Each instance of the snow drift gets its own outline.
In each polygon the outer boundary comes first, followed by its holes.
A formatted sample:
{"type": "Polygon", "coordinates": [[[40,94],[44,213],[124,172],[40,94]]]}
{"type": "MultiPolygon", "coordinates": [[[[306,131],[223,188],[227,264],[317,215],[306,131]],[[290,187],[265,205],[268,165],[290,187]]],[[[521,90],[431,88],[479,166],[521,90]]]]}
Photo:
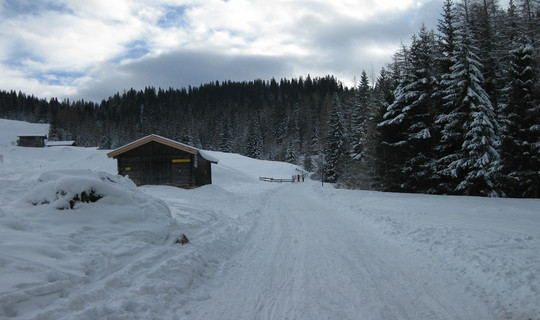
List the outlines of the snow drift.
{"type": "MultiPolygon", "coordinates": [[[[59,314],[36,313],[42,317],[56,318],[82,309],[93,297],[84,297],[84,292],[78,292],[76,288],[82,286],[94,285],[125,268],[155,250],[173,250],[181,236],[180,229],[165,202],[140,191],[130,179],[108,173],[85,170],[63,170],[43,173],[34,187],[27,191],[26,195],[0,210],[0,225],[2,248],[0,287],[1,306],[0,317],[28,316],[69,296],[71,306],[59,314]]],[[[107,279],[105,286],[122,286],[133,279],[125,277],[107,279]]]]}

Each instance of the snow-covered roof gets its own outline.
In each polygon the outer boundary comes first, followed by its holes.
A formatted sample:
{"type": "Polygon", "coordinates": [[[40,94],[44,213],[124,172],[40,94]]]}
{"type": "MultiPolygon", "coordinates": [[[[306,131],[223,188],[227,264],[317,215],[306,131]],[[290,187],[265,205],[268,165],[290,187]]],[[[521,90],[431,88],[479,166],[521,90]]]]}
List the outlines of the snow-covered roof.
{"type": "Polygon", "coordinates": [[[155,134],[151,134],[123,146],[108,153],[107,156],[110,158],[115,158],[119,155],[133,149],[150,142],[157,142],[189,153],[195,155],[199,154],[205,159],[212,162],[216,162],[214,158],[210,156],[202,150],[176,141],[171,139],[160,136],[155,134]]]}
{"type": "Polygon", "coordinates": [[[71,146],[75,145],[75,141],[73,140],[71,141],[48,141],[46,142],[46,146],[71,146]]]}
{"type": "Polygon", "coordinates": [[[205,150],[203,150],[199,149],[199,153],[202,157],[208,161],[215,163],[218,163],[219,161],[219,159],[215,157],[210,154],[205,150]]]}
{"type": "Polygon", "coordinates": [[[22,135],[18,135],[18,137],[39,137],[46,138],[46,135],[42,134],[20,134],[22,135]]]}

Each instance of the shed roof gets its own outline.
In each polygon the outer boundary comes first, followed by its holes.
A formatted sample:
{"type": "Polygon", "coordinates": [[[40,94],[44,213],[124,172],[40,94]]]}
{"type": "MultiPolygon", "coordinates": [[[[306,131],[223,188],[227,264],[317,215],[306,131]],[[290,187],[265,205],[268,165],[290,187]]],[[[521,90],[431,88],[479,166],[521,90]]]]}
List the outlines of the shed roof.
{"type": "Polygon", "coordinates": [[[48,141],[46,142],[46,146],[73,146],[75,145],[75,141],[74,140],[71,140],[67,141],[48,141]]]}
{"type": "Polygon", "coordinates": [[[154,141],[171,147],[177,149],[190,153],[195,155],[200,153],[198,149],[190,146],[155,134],[152,134],[145,137],[139,139],[123,146],[108,153],[107,156],[110,158],[115,158],[121,154],[145,144],[154,141]]]}
{"type": "Polygon", "coordinates": [[[20,138],[22,137],[24,138],[37,137],[46,139],[47,137],[46,135],[42,134],[22,134],[17,136],[20,138]]]}

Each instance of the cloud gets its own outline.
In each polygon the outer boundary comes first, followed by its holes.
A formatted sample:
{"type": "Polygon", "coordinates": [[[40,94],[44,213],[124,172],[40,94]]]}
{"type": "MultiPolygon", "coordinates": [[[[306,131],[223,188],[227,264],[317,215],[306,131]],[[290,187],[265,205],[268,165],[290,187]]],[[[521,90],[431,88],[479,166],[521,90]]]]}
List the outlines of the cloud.
{"type": "Polygon", "coordinates": [[[0,83],[0,89],[15,89],[38,95],[57,93],[59,97],[103,99],[117,91],[148,86],[165,87],[195,86],[209,81],[266,79],[285,77],[334,75],[347,84],[364,69],[378,73],[378,69],[390,61],[393,50],[397,49],[401,41],[408,42],[412,34],[418,30],[423,19],[430,28],[434,28],[443,0],[361,0],[324,1],[320,0],[277,0],[273,1],[221,0],[88,0],[84,1],[62,0],[6,0],[0,3],[0,67],[5,72],[0,83]]]}
{"type": "Polygon", "coordinates": [[[142,89],[148,86],[167,88],[171,87],[176,88],[195,86],[209,82],[230,80],[235,81],[247,81],[257,79],[269,79],[273,77],[280,78],[288,75],[290,68],[286,59],[279,57],[255,55],[231,55],[199,50],[187,50],[166,53],[155,57],[147,57],[117,66],[106,64],[91,74],[94,79],[85,83],[84,88],[79,91],[80,95],[96,101],[106,98],[102,93],[107,91],[109,95],[132,88],[137,89],[142,89]]]}

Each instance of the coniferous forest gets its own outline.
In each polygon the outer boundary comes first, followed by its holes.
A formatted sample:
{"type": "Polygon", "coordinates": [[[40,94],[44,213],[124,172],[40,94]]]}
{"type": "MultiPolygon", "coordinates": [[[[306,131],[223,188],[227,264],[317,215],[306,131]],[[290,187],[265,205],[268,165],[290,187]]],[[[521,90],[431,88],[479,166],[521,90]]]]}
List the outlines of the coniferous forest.
{"type": "Polygon", "coordinates": [[[18,92],[0,91],[0,118],[50,123],[49,140],[75,140],[79,146],[98,146],[104,149],[113,149],[146,135],[154,133],[204,149],[240,153],[254,158],[285,161],[297,164],[340,187],[403,192],[512,197],[540,197],[540,4],[533,0],[511,0],[504,9],[493,0],[445,0],[436,31],[421,26],[408,45],[402,45],[390,62],[372,82],[364,71],[354,88],[346,88],[334,77],[258,80],[246,82],[218,81],[194,87],[176,89],[148,88],[117,93],[102,102],[44,100],[18,92]]]}

